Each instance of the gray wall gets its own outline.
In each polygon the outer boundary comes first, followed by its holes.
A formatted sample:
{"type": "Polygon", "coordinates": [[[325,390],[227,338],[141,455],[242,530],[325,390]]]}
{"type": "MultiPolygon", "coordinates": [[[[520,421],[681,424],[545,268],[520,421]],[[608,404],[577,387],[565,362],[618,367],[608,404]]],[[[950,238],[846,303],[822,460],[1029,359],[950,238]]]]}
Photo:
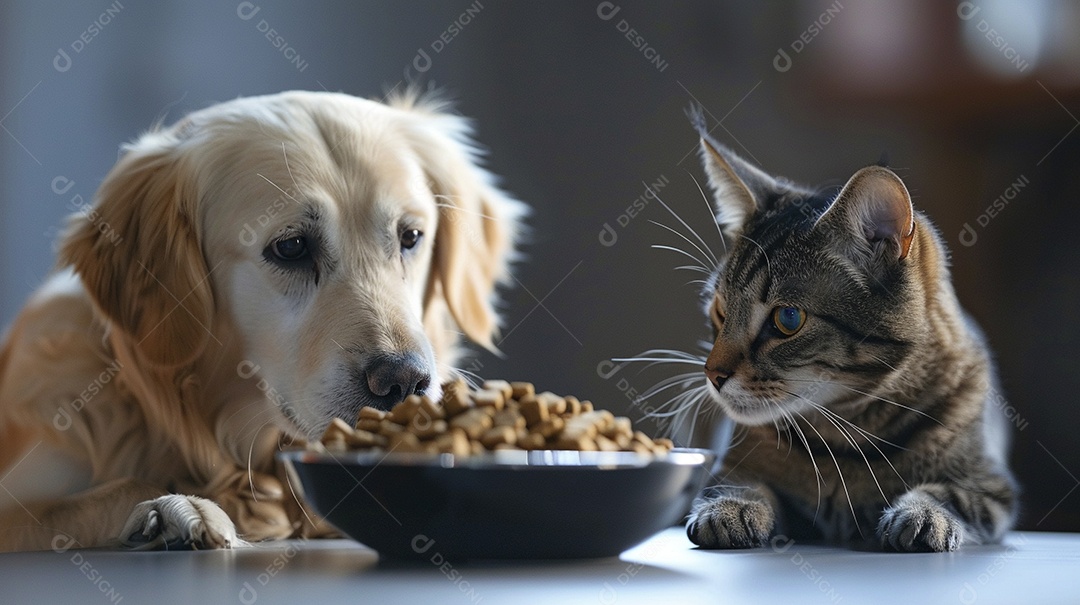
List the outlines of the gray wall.
{"type": "MultiPolygon", "coordinates": [[[[607,379],[597,373],[598,363],[655,347],[691,349],[706,332],[693,273],[673,270],[686,259],[649,246],[686,244],[650,221],[679,224],[651,199],[633,218],[627,215],[649,183],[662,182],[661,196],[716,249],[721,243],[692,177],[702,178],[684,110],[696,99],[709,110],[716,135],[773,171],[807,183],[836,182],[887,151],[925,210],[938,222],[954,250],[954,267],[962,298],[984,325],[1001,356],[1006,387],[1027,423],[1019,433],[1017,458],[1029,493],[1028,526],[1079,529],[1077,494],[1055,507],[1080,471],[1080,456],[1072,444],[1080,342],[1072,236],[1053,236],[1074,217],[1076,135],[1061,139],[1075,122],[1049,92],[1078,115],[1076,83],[1034,70],[1002,83],[981,74],[961,47],[959,31],[992,13],[967,22],[949,3],[852,3],[826,22],[821,16],[835,3],[619,2],[281,2],[188,1],[182,2],[5,0],[0,7],[0,231],[0,318],[7,324],[54,264],[53,242],[76,194],[88,199],[117,156],[118,147],[160,119],[170,123],[189,111],[229,98],[299,88],[377,96],[403,79],[407,70],[453,93],[461,112],[476,119],[479,140],[491,150],[490,165],[507,187],[535,208],[527,263],[517,272],[521,285],[508,293],[505,359],[481,353],[475,366],[483,376],[531,379],[543,388],[586,396],[606,407],[640,417],[630,398],[677,369],[623,370],[607,379]],[[1003,216],[979,231],[980,245],[964,248],[955,236],[1022,173],[1033,183],[1003,216]],[[53,192],[53,181],[62,176],[75,182],[63,195],[53,192]],[[273,27],[289,50],[278,49],[261,30],[273,27]],[[618,238],[608,247],[598,238],[607,223],[618,238]],[[790,69],[775,63],[780,48],[792,58],[790,69]],[[94,25],[108,8],[120,9],[105,25],[94,25]],[[652,52],[625,37],[632,27],[652,52]],[[1034,162],[1061,140],[1046,162],[1034,162]],[[480,10],[465,23],[468,8],[480,10]]],[[[1075,39],[1075,19],[1056,23],[1075,39]]]]}

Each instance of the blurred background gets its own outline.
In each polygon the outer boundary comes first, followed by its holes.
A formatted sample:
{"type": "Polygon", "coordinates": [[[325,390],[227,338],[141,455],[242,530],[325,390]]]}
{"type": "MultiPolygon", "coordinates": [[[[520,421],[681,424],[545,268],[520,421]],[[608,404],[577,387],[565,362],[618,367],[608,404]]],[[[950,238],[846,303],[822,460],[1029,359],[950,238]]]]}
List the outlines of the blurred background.
{"type": "Polygon", "coordinates": [[[695,273],[674,269],[688,259],[652,245],[690,247],[655,221],[692,235],[658,202],[661,198],[716,251],[722,244],[694,179],[702,180],[685,108],[700,102],[716,137],[773,173],[810,185],[839,184],[860,167],[886,156],[948,241],[959,298],[986,331],[998,357],[1015,438],[1013,460],[1024,489],[1023,529],[1080,531],[1080,449],[1075,446],[1080,419],[1080,247],[1070,226],[1080,224],[1080,4],[1049,0],[967,2],[858,0],[783,2],[495,1],[452,2],[112,1],[2,0],[0,13],[0,318],[6,326],[54,265],[54,242],[64,217],[88,201],[117,157],[118,147],[160,120],[171,123],[187,112],[236,97],[294,89],[329,90],[376,98],[411,78],[450,91],[460,112],[476,120],[478,138],[490,151],[489,165],[509,190],[533,206],[532,237],[514,288],[507,291],[501,359],[483,352],[463,366],[483,376],[533,380],[540,388],[581,396],[637,420],[668,397],[641,398],[654,383],[689,368],[616,364],[608,361],[658,347],[693,351],[707,334],[695,273]]]}

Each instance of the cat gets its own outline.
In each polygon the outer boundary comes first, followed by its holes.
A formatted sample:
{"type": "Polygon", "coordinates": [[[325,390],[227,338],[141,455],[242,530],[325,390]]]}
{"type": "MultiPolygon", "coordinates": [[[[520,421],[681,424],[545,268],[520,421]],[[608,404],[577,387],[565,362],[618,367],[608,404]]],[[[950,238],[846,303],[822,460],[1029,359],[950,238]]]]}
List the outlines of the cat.
{"type": "Polygon", "coordinates": [[[978,327],[960,307],[950,279],[945,242],[927,217],[914,209],[906,186],[894,172],[877,164],[858,170],[839,191],[815,191],[767,174],[710,137],[700,110],[691,112],[720,227],[728,247],[705,288],[714,341],[705,363],[709,397],[738,428],[723,461],[720,484],[696,499],[685,529],[691,541],[702,548],[750,548],[784,538],[814,539],[853,547],[907,552],[952,551],[965,544],[998,542],[1015,521],[1018,488],[1007,466],[1008,434],[998,401],[1001,397],[987,344],[978,327]]]}

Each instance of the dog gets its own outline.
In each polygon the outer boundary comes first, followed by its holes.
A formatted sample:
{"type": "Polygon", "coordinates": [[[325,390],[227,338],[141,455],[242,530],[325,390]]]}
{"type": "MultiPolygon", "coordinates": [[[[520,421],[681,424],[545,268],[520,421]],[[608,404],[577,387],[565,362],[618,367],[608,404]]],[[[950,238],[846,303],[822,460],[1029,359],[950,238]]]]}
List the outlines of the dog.
{"type": "Polygon", "coordinates": [[[156,128],[135,141],[103,181],[93,206],[73,215],[59,245],[59,269],[30,300],[9,329],[0,358],[0,551],[78,547],[221,548],[315,532],[320,523],[306,518],[290,485],[278,479],[273,455],[284,439],[316,440],[335,417],[354,422],[361,406],[390,407],[412,393],[440,397],[440,383],[452,376],[463,337],[491,350],[498,332],[497,289],[508,281],[527,207],[500,189],[481,163],[469,124],[436,96],[409,91],[378,102],[336,93],[295,91],[228,101],[191,114],[170,128],[156,128]]]}

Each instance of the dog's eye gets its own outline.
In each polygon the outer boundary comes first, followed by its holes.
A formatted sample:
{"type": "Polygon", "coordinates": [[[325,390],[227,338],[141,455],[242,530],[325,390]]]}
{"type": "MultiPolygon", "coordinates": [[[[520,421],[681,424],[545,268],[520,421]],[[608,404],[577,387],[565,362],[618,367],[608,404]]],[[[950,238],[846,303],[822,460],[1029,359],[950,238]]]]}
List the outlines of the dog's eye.
{"type": "Polygon", "coordinates": [[[305,258],[309,253],[306,238],[299,236],[292,236],[275,241],[271,246],[274,255],[279,259],[285,261],[296,261],[305,258]]]}
{"type": "Polygon", "coordinates": [[[407,229],[402,232],[400,239],[401,247],[404,250],[408,250],[414,248],[420,241],[423,235],[422,231],[415,229],[407,229]]]}
{"type": "Polygon", "coordinates": [[[284,269],[309,271],[317,269],[312,249],[306,237],[299,235],[289,235],[274,241],[264,249],[263,256],[266,260],[284,269]]]}

